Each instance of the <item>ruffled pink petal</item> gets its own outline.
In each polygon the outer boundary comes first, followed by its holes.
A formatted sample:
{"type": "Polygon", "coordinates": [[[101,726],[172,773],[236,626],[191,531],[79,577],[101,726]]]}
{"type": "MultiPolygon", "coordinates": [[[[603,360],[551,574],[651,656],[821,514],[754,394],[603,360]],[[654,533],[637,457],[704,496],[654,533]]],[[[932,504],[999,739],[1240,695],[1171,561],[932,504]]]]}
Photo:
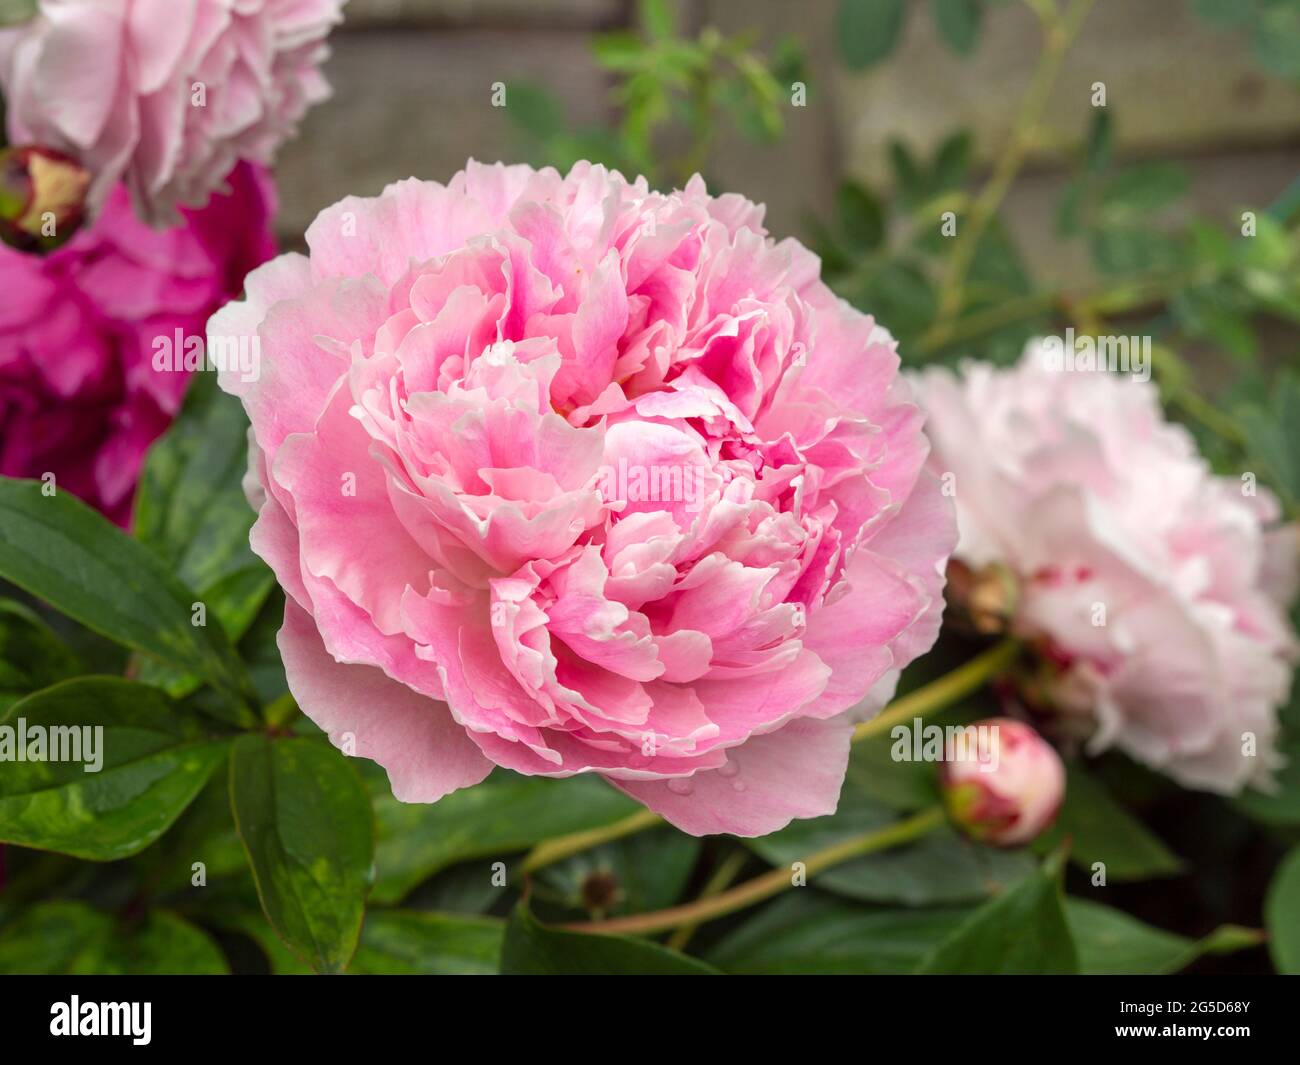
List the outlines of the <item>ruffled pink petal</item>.
{"type": "Polygon", "coordinates": [[[777,732],[752,738],[741,747],[728,752],[727,766],[679,780],[631,781],[611,778],[611,783],[692,836],[724,833],[745,837],[762,836],[785,827],[792,819],[825,816],[835,812],[848,761],[852,726],[845,721],[800,720],[789,723],[777,732]]]}
{"type": "Polygon", "coordinates": [[[445,705],[394,681],[373,667],[338,663],[326,651],[312,617],[290,600],[278,641],[289,688],[302,711],[327,733],[332,743],[350,753],[373,760],[387,769],[395,797],[404,802],[431,803],[455,790],[478,784],[494,767],[452,719],[445,705]]]}

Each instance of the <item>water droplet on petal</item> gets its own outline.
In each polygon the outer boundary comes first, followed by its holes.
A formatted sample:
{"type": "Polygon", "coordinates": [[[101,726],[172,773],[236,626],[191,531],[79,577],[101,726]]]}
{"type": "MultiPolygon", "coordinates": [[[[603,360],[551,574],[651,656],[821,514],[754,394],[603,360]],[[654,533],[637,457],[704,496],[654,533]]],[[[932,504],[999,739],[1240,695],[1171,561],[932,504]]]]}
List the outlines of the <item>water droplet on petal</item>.
{"type": "Polygon", "coordinates": [[[667,786],[669,790],[675,794],[683,796],[691,794],[694,786],[692,778],[686,777],[684,778],[672,778],[667,781],[667,786]]]}
{"type": "Polygon", "coordinates": [[[718,774],[725,778],[731,778],[738,775],[740,767],[733,754],[724,764],[717,769],[718,774]]]}

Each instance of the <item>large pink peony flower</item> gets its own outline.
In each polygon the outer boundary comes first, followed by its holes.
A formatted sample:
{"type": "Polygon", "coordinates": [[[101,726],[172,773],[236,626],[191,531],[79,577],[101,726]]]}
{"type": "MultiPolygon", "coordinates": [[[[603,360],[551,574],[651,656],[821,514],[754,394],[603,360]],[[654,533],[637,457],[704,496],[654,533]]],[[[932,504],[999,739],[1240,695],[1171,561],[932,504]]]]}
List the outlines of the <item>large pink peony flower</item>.
{"type": "Polygon", "coordinates": [[[178,205],[201,206],[240,159],[269,165],[278,145],[291,133],[308,107],[329,94],[318,68],[327,51],[322,41],[339,19],[343,0],[39,0],[38,15],[23,26],[0,32],[0,85],[6,98],[10,143],[37,143],[67,152],[95,174],[89,200],[96,211],[120,180],[126,183],[139,214],[153,225],[174,225],[178,205]]]}
{"type": "Polygon", "coordinates": [[[24,477],[56,476],[56,482],[124,525],[129,516],[132,493],[145,450],[174,417],[186,386],[187,373],[155,370],[155,352],[176,347],[176,334],[201,342],[205,320],[217,307],[240,292],[245,273],[275,253],[269,222],[274,211],[274,190],[264,173],[242,164],[228,178],[229,191],[215,196],[204,210],[186,211],[183,225],[164,231],[151,230],[135,218],[125,188],[116,188],[98,218],[49,255],[26,254],[0,244],[0,450],[0,475],[24,477]]]}
{"type": "Polygon", "coordinates": [[[774,245],[761,228],[762,209],[735,195],[710,198],[698,178],[685,191],[662,196],[595,165],[579,164],[569,174],[472,163],[446,186],[408,179],[372,199],[349,198],[324,211],[308,230],[309,256],[285,255],[248,277],[247,298],[212,317],[210,340],[260,339],[263,373],[255,383],[222,377],[252,417],[259,517],[251,539],[291,596],[279,642],[293,695],[336,744],[386,766],[397,798],[425,802],[479,781],[497,764],[531,776],[596,772],[688,832],[757,835],[836,808],[854,718],[890,694],[894,673],[933,643],[941,610],[942,567],[955,535],[949,505],[923,467],[927,447],[888,333],[835,298],[818,279],[818,261],[793,240],[774,245]]]}
{"type": "Polygon", "coordinates": [[[1053,370],[1042,349],[1031,347],[1017,367],[1005,370],[969,363],[960,375],[934,368],[917,379],[919,396],[930,416],[933,471],[951,475],[961,535],[956,557],[974,568],[1002,562],[1021,578],[1021,593],[1013,627],[1042,651],[1036,686],[1044,688],[1059,729],[1088,736],[1091,750],[1117,746],[1187,786],[1228,793],[1266,781],[1275,765],[1276,707],[1287,698],[1292,640],[1282,606],[1290,582],[1268,578],[1286,551],[1295,559],[1294,529],[1276,535],[1268,529],[1277,516],[1275,500],[1251,481],[1212,476],[1186,429],[1164,421],[1153,384],[1102,372],[1053,370]]]}

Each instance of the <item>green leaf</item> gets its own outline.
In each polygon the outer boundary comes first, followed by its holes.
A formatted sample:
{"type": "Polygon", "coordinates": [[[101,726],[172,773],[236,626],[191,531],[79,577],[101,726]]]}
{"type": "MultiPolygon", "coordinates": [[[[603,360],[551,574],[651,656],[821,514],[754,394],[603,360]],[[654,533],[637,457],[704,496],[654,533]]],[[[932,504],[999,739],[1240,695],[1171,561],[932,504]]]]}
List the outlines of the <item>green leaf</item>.
{"type": "Polygon", "coordinates": [[[56,738],[90,761],[7,761],[0,777],[0,840],[95,860],[112,860],[135,854],[157,839],[192,801],[226,753],[228,742],[206,734],[194,720],[179,713],[174,703],[158,690],[120,678],[86,677],[62,682],[24,699],[9,710],[0,729],[0,742],[17,743],[18,733],[42,728],[47,757],[56,738]],[[103,760],[98,771],[87,771],[96,760],[103,760]]]}
{"type": "Polygon", "coordinates": [[[962,55],[967,55],[972,51],[978,39],[983,10],[979,0],[930,0],[930,11],[941,37],[953,50],[962,55]]]}
{"type": "Polygon", "coordinates": [[[1086,975],[1138,975],[1176,973],[1205,953],[1224,954],[1258,945],[1262,938],[1258,932],[1233,926],[1224,926],[1198,941],[1152,927],[1121,911],[1090,900],[1072,897],[1066,899],[1066,918],[1079,955],[1080,972],[1086,975]]]}
{"type": "Polygon", "coordinates": [[[67,648],[36,613],[14,600],[0,599],[0,714],[20,699],[35,691],[72,676],[81,671],[77,655],[67,648]]]}
{"type": "Polygon", "coordinates": [[[1182,167],[1172,163],[1155,162],[1131,166],[1112,177],[1102,191],[1102,206],[1104,210],[1142,216],[1166,207],[1185,195],[1190,185],[1190,174],[1182,167]]]}
{"type": "Polygon", "coordinates": [[[201,589],[200,599],[215,613],[232,642],[237,641],[248,631],[276,583],[274,574],[262,560],[254,559],[249,565],[229,572],[201,589]]]}
{"type": "Polygon", "coordinates": [[[872,275],[857,291],[847,294],[858,307],[870,308],[900,333],[920,333],[937,312],[937,293],[923,269],[913,262],[897,259],[872,275]]]}
{"type": "Polygon", "coordinates": [[[1253,408],[1239,421],[1246,435],[1249,459],[1262,465],[1258,471],[1293,508],[1300,503],[1300,375],[1287,371],[1278,376],[1273,385],[1272,403],[1269,409],[1253,408]]]}
{"type": "MultiPolygon", "coordinates": [[[[845,862],[820,873],[816,879],[817,887],[863,901],[921,906],[951,905],[981,901],[1029,873],[1035,864],[1025,852],[997,850],[963,839],[944,826],[909,844],[845,862]]],[[[871,794],[868,775],[851,772],[846,778],[835,815],[793,822],[786,828],[765,837],[743,841],[773,865],[787,865],[852,836],[879,829],[895,820],[894,811],[871,794]]]]}
{"type": "Polygon", "coordinates": [[[851,71],[864,69],[885,58],[893,49],[900,35],[906,11],[906,0],[840,0],[836,15],[835,34],[842,58],[851,71]]]}
{"type": "Polygon", "coordinates": [[[37,12],[37,0],[0,0],[0,27],[17,25],[34,17],[37,12]]]}
{"type": "Polygon", "coordinates": [[[1269,887],[1265,903],[1265,920],[1269,935],[1269,949],[1278,972],[1291,975],[1300,974],[1300,846],[1296,846],[1286,855],[1276,872],[1269,887]]]}
{"type": "Polygon", "coordinates": [[[1039,845],[1043,850],[1053,850],[1065,837],[1070,839],[1070,861],[1089,872],[1095,862],[1104,863],[1108,881],[1122,882],[1177,875],[1184,870],[1183,862],[1160,840],[1113,798],[1101,783],[1077,767],[1070,767],[1065,800],[1054,826],[1042,839],[1039,845]]]}
{"type": "Polygon", "coordinates": [[[649,54],[640,36],[624,29],[596,35],[592,40],[591,47],[592,53],[598,64],[608,70],[625,73],[641,69],[647,64],[649,54]]]}
{"type": "Polygon", "coordinates": [[[1250,20],[1255,13],[1254,0],[1192,0],[1192,7],[1200,17],[1209,22],[1226,27],[1240,25],[1250,20]]]}
{"type": "Polygon", "coordinates": [[[936,152],[931,168],[931,187],[937,193],[960,187],[966,179],[969,170],[973,149],[972,137],[968,131],[959,131],[946,138],[936,152]]]}
{"type": "Polygon", "coordinates": [[[251,683],[262,706],[267,707],[289,692],[277,643],[278,630],[282,627],[285,609],[285,595],[276,587],[271,593],[238,645],[239,654],[245,663],[251,683]]]}
{"type": "Polygon", "coordinates": [[[883,243],[885,232],[885,219],[883,209],[878,199],[863,186],[854,182],[845,182],[836,190],[835,205],[835,214],[843,240],[852,251],[858,253],[874,250],[883,243]]]}
{"type": "Polygon", "coordinates": [[[790,86],[796,81],[808,81],[808,65],[804,47],[799,36],[795,34],[787,34],[779,40],[769,56],[768,65],[772,79],[780,86],[790,86]]]}
{"type": "Polygon", "coordinates": [[[709,952],[705,960],[727,972],[737,974],[877,975],[909,973],[966,919],[969,910],[929,908],[920,909],[878,908],[850,904],[815,890],[805,889],[785,894],[743,924],[709,952]]]}
{"type": "Polygon", "coordinates": [[[1257,347],[1253,327],[1245,308],[1236,306],[1235,294],[1229,292],[1226,285],[1202,285],[1177,293],[1170,302],[1170,308],[1178,324],[1189,337],[1208,338],[1243,361],[1253,360],[1257,347]]]}
{"type": "MultiPolygon", "coordinates": [[[[232,641],[238,639],[250,628],[275,585],[274,575],[269,568],[258,559],[253,564],[221,578],[198,594],[197,601],[204,603],[232,641]]],[[[201,679],[151,658],[141,657],[135,661],[135,675],[138,679],[162,688],[175,697],[184,697],[201,685],[201,679]]],[[[240,719],[240,724],[252,724],[251,720],[240,719]]]]}
{"type": "Polygon", "coordinates": [[[1093,115],[1090,123],[1085,150],[1085,165],[1087,170],[1094,175],[1103,172],[1109,164],[1112,157],[1114,140],[1114,125],[1109,111],[1103,107],[1093,109],[1093,115]]]}
{"type": "Polygon", "coordinates": [[[990,224],[977,244],[970,271],[970,285],[973,295],[978,292],[983,294],[983,299],[971,302],[986,305],[1007,297],[1028,295],[1033,289],[1023,256],[1008,233],[995,218],[990,224]]]}
{"type": "Polygon", "coordinates": [[[724,83],[721,95],[741,131],[752,140],[776,140],[784,130],[782,110],[785,83],[779,83],[760,59],[748,53],[742,53],[734,59],[739,78],[724,83]]]}
{"type": "Polygon", "coordinates": [[[507,115],[515,125],[533,137],[543,141],[563,133],[565,126],[564,112],[558,100],[546,90],[530,84],[521,84],[509,86],[507,115]]]}
{"type": "Polygon", "coordinates": [[[1179,254],[1177,242],[1169,235],[1148,227],[1127,221],[1102,220],[1089,232],[1089,249],[1097,268],[1104,273],[1115,276],[1140,275],[1171,269],[1177,264],[1179,254]]]}
{"type": "Polygon", "coordinates": [[[1255,235],[1248,237],[1243,235],[1231,243],[1230,247],[1237,253],[1241,265],[1253,268],[1263,273],[1275,273],[1287,270],[1297,255],[1296,241],[1287,226],[1267,213],[1257,213],[1255,220],[1255,235]]]}
{"type": "Polygon", "coordinates": [[[501,973],[509,975],[706,975],[716,972],[711,967],[697,960],[646,941],[619,936],[577,933],[543,926],[533,916],[524,902],[516,906],[506,927],[501,959],[501,973]]]}
{"type": "MultiPolygon", "coordinates": [[[[134,519],[134,536],[153,550],[188,588],[204,589],[259,562],[249,546],[249,532],[255,516],[241,488],[248,457],[248,421],[238,399],[219,390],[213,373],[194,374],[182,410],[167,432],[151,447],[141,473],[134,519]]],[[[218,610],[218,604],[208,603],[210,610],[218,610]]]]}
{"type": "Polygon", "coordinates": [[[72,972],[77,973],[152,975],[221,975],[229,973],[229,967],[219,948],[207,934],[175,914],[158,910],[149,913],[140,925],[120,927],[117,934],[104,942],[99,950],[80,957],[72,972]]]}
{"type": "Polygon", "coordinates": [[[458,790],[434,804],[407,804],[394,799],[384,771],[364,762],[361,768],[373,795],[377,832],[377,879],[372,896],[378,904],[397,903],[420,882],[447,866],[474,858],[507,854],[525,849],[546,838],[606,825],[638,810],[638,805],[599,779],[587,775],[557,780],[496,771],[476,787],[458,790]]]}
{"type": "Polygon", "coordinates": [[[241,898],[242,892],[237,888],[231,893],[224,893],[221,886],[207,888],[203,910],[204,920],[220,930],[246,935],[263,951],[272,975],[314,975],[314,970],[294,953],[277,934],[268,922],[256,899],[256,894],[250,883],[248,893],[252,898],[241,898]]]}
{"type": "Polygon", "coordinates": [[[900,201],[904,207],[915,207],[929,198],[929,182],[915,158],[905,143],[897,139],[891,139],[889,146],[891,168],[897,185],[900,201]]]}
{"type": "Polygon", "coordinates": [[[969,974],[1067,974],[1079,971],[1079,959],[1065,916],[1060,878],[1065,859],[1059,851],[1030,875],[976,910],[920,964],[919,973],[969,974]]]}
{"type": "MultiPolygon", "coordinates": [[[[228,773],[215,773],[184,813],[160,841],[137,856],[134,861],[156,895],[187,892],[193,887],[194,863],[202,863],[204,876],[209,885],[223,878],[236,877],[248,880],[249,893],[253,891],[246,856],[231,816],[228,773]]],[[[266,923],[259,910],[256,915],[259,921],[266,923]]]]}
{"type": "MultiPolygon", "coordinates": [[[[1270,791],[1246,790],[1232,800],[1233,805],[1253,819],[1270,825],[1287,826],[1300,824],[1300,735],[1289,729],[1278,746],[1287,763],[1274,773],[1275,789],[1270,791]]],[[[1292,681],[1296,692],[1300,695],[1300,682],[1292,681]]],[[[1293,694],[1293,704],[1297,700],[1293,694]]]]}
{"type": "Polygon", "coordinates": [[[201,676],[241,699],[248,693],[242,667],[220,624],[193,625],[190,616],[197,597],[176,580],[154,554],[65,491],[45,497],[42,483],[0,479],[0,576],[42,599],[61,612],[122,645],[150,654],[183,670],[201,676]]]}
{"type": "Polygon", "coordinates": [[[152,911],[138,924],[118,924],[108,915],[81,902],[57,901],[38,904],[20,914],[0,935],[0,974],[51,975],[63,974],[218,975],[230,972],[225,958],[210,937],[181,918],[166,911],[152,911]]]}
{"type": "Polygon", "coordinates": [[[1300,9],[1294,3],[1271,3],[1260,11],[1252,36],[1252,47],[1255,56],[1263,67],[1275,75],[1293,81],[1300,80],[1300,9]]]}
{"type": "Polygon", "coordinates": [[[1250,247],[1248,240],[1244,239],[1234,242],[1223,229],[1199,219],[1192,219],[1187,226],[1190,240],[1189,253],[1198,264],[1202,263],[1211,268],[1216,272],[1224,272],[1234,265],[1238,253],[1243,252],[1250,247]]]}
{"type": "Polygon", "coordinates": [[[852,745],[844,789],[851,796],[861,796],[889,809],[901,812],[912,812],[937,803],[939,798],[935,765],[920,761],[905,761],[894,758],[891,752],[895,742],[886,734],[879,734],[852,745]]]}
{"type": "Polygon", "coordinates": [[[653,831],[639,833],[600,846],[544,868],[535,875],[534,896],[538,899],[546,898],[570,909],[587,911],[591,916],[610,916],[658,910],[672,905],[681,899],[700,853],[701,841],[669,827],[663,827],[653,831]]]}
{"type": "MultiPolygon", "coordinates": [[[[213,373],[196,373],[179,416],[167,432],[150,448],[141,476],[135,509],[134,535],[156,553],[187,587],[199,590],[198,598],[234,642],[245,632],[274,583],[273,574],[249,547],[249,533],[255,516],[241,485],[247,468],[248,422],[239,400],[220,391],[213,373]]],[[[137,676],[178,696],[196,687],[199,681],[155,661],[142,663],[137,676]]]]}
{"type": "Polygon", "coordinates": [[[651,38],[667,41],[675,36],[675,14],[673,6],[666,0],[640,0],[638,7],[640,21],[651,38]]]}
{"type": "Polygon", "coordinates": [[[239,737],[232,750],[230,786],[232,809],[251,866],[262,906],[273,927],[290,947],[320,972],[341,972],[355,951],[372,873],[374,825],[365,788],[344,757],[319,739],[273,739],[252,734],[239,737]]]}
{"type": "Polygon", "coordinates": [[[359,948],[348,970],[351,974],[420,974],[453,975],[495,974],[498,970],[504,934],[504,922],[499,919],[396,910],[374,910],[367,914],[359,948]]]}
{"type": "Polygon", "coordinates": [[[419,887],[411,896],[413,908],[447,913],[479,915],[486,914],[501,901],[506,893],[498,883],[494,884],[491,867],[484,863],[471,863],[451,867],[444,870],[419,887]]]}
{"type": "Polygon", "coordinates": [[[80,957],[94,952],[112,932],[112,921],[109,916],[82,902],[53,901],[37,904],[23,911],[0,931],[0,975],[33,975],[64,974],[76,971],[80,957]]]}

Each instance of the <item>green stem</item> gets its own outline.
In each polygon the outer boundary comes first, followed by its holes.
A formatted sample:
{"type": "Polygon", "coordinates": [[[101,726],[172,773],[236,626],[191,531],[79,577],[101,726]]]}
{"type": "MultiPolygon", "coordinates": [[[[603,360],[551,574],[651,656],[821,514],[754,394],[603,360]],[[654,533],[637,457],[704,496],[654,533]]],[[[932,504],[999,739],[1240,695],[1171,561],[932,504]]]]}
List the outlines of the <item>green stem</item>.
{"type": "Polygon", "coordinates": [[[939,296],[940,323],[954,319],[960,313],[965,282],[981,236],[997,212],[1027,156],[1059,72],[1062,60],[1093,0],[1074,0],[1065,16],[1057,16],[1055,5],[1040,1],[1031,4],[1044,22],[1044,45],[1011,133],[1010,141],[1000,155],[991,176],[974,202],[957,238],[939,296]]]}
{"type": "Polygon", "coordinates": [[[1007,300],[985,310],[973,313],[960,318],[937,321],[918,338],[915,348],[919,354],[931,354],[951,344],[977,338],[1002,327],[1035,317],[1054,309],[1060,300],[1061,292],[1046,291],[1007,300]]]}
{"type": "MultiPolygon", "coordinates": [[[[704,899],[716,896],[729,887],[741,871],[749,859],[749,853],[742,848],[736,848],[718,867],[702,889],[699,898],[704,899]]],[[[680,925],[666,943],[669,949],[683,951],[698,927],[698,921],[680,925]]]]}
{"type": "Polygon", "coordinates": [[[954,319],[937,321],[918,338],[914,346],[917,352],[928,355],[953,344],[979,338],[1004,326],[1018,323],[1049,312],[1075,322],[1086,315],[1131,313],[1160,304],[1189,284],[1199,280],[1214,280],[1213,276],[1176,273],[1166,276],[1132,279],[1110,286],[1075,295],[1063,289],[1047,290],[1003,301],[994,306],[954,319]]]}
{"type": "Polygon", "coordinates": [[[642,810],[623,819],[607,825],[542,841],[529,852],[522,865],[522,872],[528,874],[573,855],[603,844],[663,824],[663,818],[649,810],[642,810]]]}
{"type": "Polygon", "coordinates": [[[887,731],[894,726],[948,707],[981,687],[989,680],[1006,670],[1017,658],[1020,648],[1016,640],[1009,637],[951,672],[897,699],[875,717],[858,725],[853,733],[853,742],[858,742],[887,731]]]}
{"type": "MultiPolygon", "coordinates": [[[[636,935],[660,932],[686,925],[697,925],[754,905],[794,886],[790,868],[778,868],[720,894],[668,909],[596,922],[573,923],[559,926],[567,930],[587,933],[636,935]]],[[[945,815],[940,807],[932,807],[881,829],[851,838],[810,855],[803,863],[808,877],[855,858],[915,840],[944,823],[945,815]]]]}

